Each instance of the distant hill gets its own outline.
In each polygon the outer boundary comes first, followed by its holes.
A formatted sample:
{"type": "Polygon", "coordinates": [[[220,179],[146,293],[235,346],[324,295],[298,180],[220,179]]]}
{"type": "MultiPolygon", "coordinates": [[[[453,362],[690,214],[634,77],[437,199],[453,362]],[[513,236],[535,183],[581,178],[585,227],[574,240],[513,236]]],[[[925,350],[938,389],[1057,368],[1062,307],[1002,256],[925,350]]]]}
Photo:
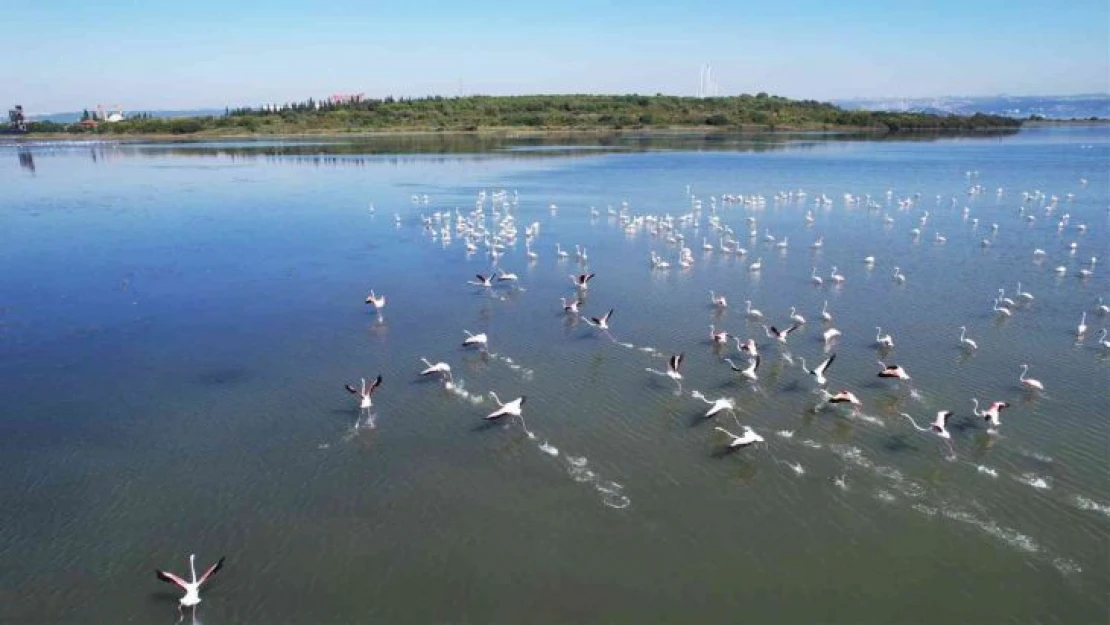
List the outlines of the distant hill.
{"type": "Polygon", "coordinates": [[[833,101],[837,105],[850,110],[914,112],[940,114],[971,115],[977,113],[1006,116],[1024,119],[1034,115],[1052,119],[1084,119],[1095,117],[1102,119],[1110,118],[1110,93],[1102,94],[1086,94],[1066,96],[1009,96],[1005,95],[978,97],[949,96],[933,98],[886,98],[852,99],[833,101]]]}
{"type": "MultiPolygon", "coordinates": [[[[188,110],[124,110],[124,115],[129,116],[144,113],[156,118],[162,118],[166,119],[223,115],[225,109],[192,109],[188,110]]],[[[80,120],[83,111],[77,111],[37,115],[33,114],[28,115],[28,120],[39,122],[72,123],[80,120]]]]}

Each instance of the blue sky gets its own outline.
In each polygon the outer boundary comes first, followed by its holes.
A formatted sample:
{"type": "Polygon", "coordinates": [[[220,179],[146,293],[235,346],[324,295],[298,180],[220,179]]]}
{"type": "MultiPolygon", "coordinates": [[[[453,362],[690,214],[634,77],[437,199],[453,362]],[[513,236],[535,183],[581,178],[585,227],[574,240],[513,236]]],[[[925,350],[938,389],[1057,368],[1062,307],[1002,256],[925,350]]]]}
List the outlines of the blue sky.
{"type": "Polygon", "coordinates": [[[306,99],[338,92],[365,92],[368,96],[548,93],[646,93],[695,94],[700,66],[710,62],[722,95],[759,92],[823,100],[851,97],[1085,93],[1110,91],[1110,1],[1072,0],[1059,3],[1023,0],[904,0],[900,2],[815,0],[719,0],[655,1],[562,0],[552,3],[492,0],[286,1],[239,3],[213,0],[129,2],[117,0],[27,0],[7,3],[2,12],[0,104],[22,103],[33,114],[121,104],[126,110],[215,107],[306,99]]]}

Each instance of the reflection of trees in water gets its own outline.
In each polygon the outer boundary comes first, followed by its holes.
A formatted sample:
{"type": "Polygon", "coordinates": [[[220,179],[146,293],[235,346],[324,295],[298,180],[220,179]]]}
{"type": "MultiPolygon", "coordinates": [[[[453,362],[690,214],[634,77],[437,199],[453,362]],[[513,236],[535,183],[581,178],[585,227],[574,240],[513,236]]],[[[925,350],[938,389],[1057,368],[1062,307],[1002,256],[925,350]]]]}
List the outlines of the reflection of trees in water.
{"type": "Polygon", "coordinates": [[[27,150],[18,150],[18,158],[20,166],[32,172],[35,172],[35,165],[32,153],[27,150]]]}

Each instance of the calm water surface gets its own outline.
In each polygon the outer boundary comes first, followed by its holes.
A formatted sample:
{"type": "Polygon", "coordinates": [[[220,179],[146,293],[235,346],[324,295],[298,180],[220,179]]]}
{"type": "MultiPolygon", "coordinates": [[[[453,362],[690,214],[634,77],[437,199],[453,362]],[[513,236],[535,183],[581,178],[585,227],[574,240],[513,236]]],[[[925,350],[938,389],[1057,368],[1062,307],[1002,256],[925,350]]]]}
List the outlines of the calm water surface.
{"type": "Polygon", "coordinates": [[[0,450],[6,467],[0,479],[0,623],[173,623],[178,591],[154,579],[154,567],[182,571],[190,552],[204,565],[226,554],[227,566],[204,591],[197,617],[205,623],[954,623],[1105,623],[1110,579],[1110,361],[1098,345],[1098,297],[1109,298],[1110,131],[1098,128],[1032,129],[1001,137],[879,142],[817,137],[574,141],[503,141],[484,144],[223,144],[0,147],[0,450]],[[435,212],[471,214],[482,191],[486,225],[495,230],[490,195],[504,189],[521,234],[499,263],[520,276],[519,289],[471,287],[465,281],[490,269],[490,259],[421,224],[435,212]],[[782,353],[814,363],[824,354],[820,310],[825,300],[840,332],[829,389],[850,389],[863,400],[863,411],[821,410],[813,380],[782,353]],[[574,245],[585,245],[594,278],[582,309],[590,316],[615,308],[610,337],[564,316],[557,298],[573,295],[574,245]],[[743,382],[719,358],[744,358],[707,340],[710,323],[761,344],[759,382],[743,382]],[[678,246],[647,223],[628,232],[617,215],[625,202],[628,216],[669,215],[695,256],[691,269],[678,268],[678,246]],[[341,385],[381,372],[386,382],[374,398],[375,427],[356,427],[357,409],[341,385]],[[794,305],[809,321],[781,348],[743,314],[745,299],[780,327],[794,305]],[[487,425],[491,389],[505,399],[523,394],[529,437],[519,422],[487,425]],[[714,212],[749,252],[744,257],[701,250],[714,212]],[[971,397],[1010,402],[997,436],[971,415],[971,397]],[[739,433],[740,421],[763,435],[767,444],[727,454],[717,425],[739,433]],[[950,408],[952,449],[897,415],[907,411],[921,423],[950,408]],[[449,362],[464,393],[418,377],[422,357],[449,362]],[[1013,298],[1017,281],[1036,298],[1003,320],[991,308],[999,287],[1013,298]],[[687,354],[681,395],[670,380],[645,372],[680,350],[687,354]],[[694,394],[735,399],[737,413],[708,420],[694,394]],[[877,379],[878,357],[908,369],[912,385],[877,379]],[[461,349],[464,330],[489,333],[489,355],[461,349]],[[1030,395],[1017,383],[1022,362],[1047,390],[1030,395]],[[380,320],[362,302],[371,288],[389,298],[380,320]],[[811,284],[811,269],[827,278],[834,264],[847,279],[841,286],[811,284]],[[532,263],[524,255],[523,228],[539,222],[532,263]],[[893,334],[896,347],[881,355],[875,347],[875,326],[893,334]],[[765,204],[724,204],[721,195],[764,196],[765,204]],[[959,326],[980,345],[972,355],[958,348],[959,326]],[[727,310],[710,307],[709,289],[728,296],[727,310]],[[667,271],[649,267],[652,250],[673,264],[667,271]],[[1089,333],[1078,343],[1074,332],[1084,310],[1089,333]],[[806,197],[776,200],[776,193],[802,189],[806,197]],[[1076,276],[1097,255],[1091,277],[1076,276]]]}

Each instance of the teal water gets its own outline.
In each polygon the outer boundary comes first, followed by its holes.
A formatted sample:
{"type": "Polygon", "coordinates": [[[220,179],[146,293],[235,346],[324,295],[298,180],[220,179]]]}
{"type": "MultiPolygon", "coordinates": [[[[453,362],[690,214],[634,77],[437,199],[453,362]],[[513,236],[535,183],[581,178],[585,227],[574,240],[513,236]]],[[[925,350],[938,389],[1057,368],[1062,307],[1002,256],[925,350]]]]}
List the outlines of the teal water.
{"type": "Polygon", "coordinates": [[[6,467],[0,479],[0,623],[169,623],[177,620],[177,590],[154,579],[154,567],[182,571],[190,552],[204,565],[226,554],[227,566],[202,593],[198,623],[734,623],[1089,623],[1105,621],[1110,570],[1110,360],[1098,344],[1110,248],[1110,130],[1091,127],[1029,130],[1004,136],[890,142],[815,136],[581,140],[396,140],[384,143],[273,143],[0,147],[0,450],[6,467]],[[825,300],[840,332],[829,388],[857,393],[863,410],[815,410],[816,385],[744,312],[745,299],[780,326],[793,305],[809,322],[790,336],[785,352],[812,365],[825,354],[819,313],[825,300]],[[480,289],[465,282],[492,267],[483,249],[468,255],[452,217],[480,209],[491,231],[508,210],[520,233],[498,265],[520,276],[519,288],[480,289]],[[707,340],[709,323],[760,344],[759,381],[742,381],[720,358],[744,358],[707,340]],[[596,271],[582,309],[588,317],[615,308],[609,337],[564,316],[558,298],[574,295],[569,273],[596,271]],[[342,384],[380,373],[386,380],[374,397],[374,427],[358,422],[357,406],[342,384]],[[485,423],[491,389],[505,399],[526,394],[525,422],[485,423]],[[422,357],[451,364],[457,384],[481,404],[418,376],[422,357]],[[910,426],[900,411],[923,423],[943,408],[953,410],[951,446],[910,426]],[[971,415],[971,398],[1010,401],[997,436],[971,415]],[[710,217],[731,228],[747,256],[702,250],[703,237],[717,245],[710,217]],[[1017,281],[1036,298],[1003,320],[991,308],[999,287],[1013,298],[1017,281]],[[737,432],[750,425],[767,443],[727,454],[718,426],[737,432]],[[735,399],[737,411],[707,420],[695,393],[735,399]],[[683,386],[653,374],[672,352],[686,352],[683,386]],[[912,385],[877,379],[879,357],[908,369],[912,385]],[[489,355],[461,348],[463,330],[489,333],[489,355]],[[1047,390],[1028,393],[1017,383],[1022,362],[1047,390]],[[371,288],[388,298],[380,319],[362,302],[371,288]],[[538,221],[534,262],[524,255],[524,227],[538,221]],[[694,253],[691,268],[678,267],[679,233],[694,253]],[[888,354],[875,349],[875,325],[895,338],[888,354]],[[958,348],[959,326],[980,345],[972,355],[958,348]],[[627,218],[673,216],[673,230],[644,219],[626,228],[627,218]],[[710,306],[709,289],[728,296],[725,311],[710,306]],[[449,242],[432,214],[452,215],[449,242]],[[838,287],[826,280],[834,264],[847,279],[838,287]],[[1075,329],[1086,310],[1087,336],[1076,342],[1075,329]],[[652,250],[673,266],[652,270],[652,250]],[[765,201],[725,203],[726,193],[765,201]],[[585,265],[574,259],[574,245],[588,249],[585,265]]]}

